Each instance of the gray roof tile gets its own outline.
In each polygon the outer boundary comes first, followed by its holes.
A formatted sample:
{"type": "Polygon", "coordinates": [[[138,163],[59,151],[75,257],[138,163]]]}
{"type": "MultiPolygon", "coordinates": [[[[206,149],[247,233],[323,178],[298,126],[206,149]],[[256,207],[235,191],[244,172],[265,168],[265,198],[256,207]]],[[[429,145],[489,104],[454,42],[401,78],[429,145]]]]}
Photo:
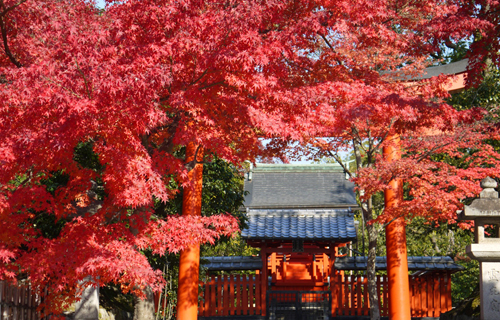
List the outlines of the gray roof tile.
{"type": "Polygon", "coordinates": [[[226,270],[258,270],[262,269],[262,261],[260,257],[244,256],[228,256],[226,257],[202,257],[201,260],[202,264],[201,265],[209,270],[215,271],[226,270]]]}
{"type": "MultiPolygon", "coordinates": [[[[454,262],[451,258],[446,256],[432,257],[410,256],[408,258],[408,269],[411,271],[438,271],[442,270],[455,271],[459,271],[464,269],[464,267],[454,262]]],[[[359,256],[355,257],[338,257],[335,261],[335,268],[339,270],[366,270],[367,260],[367,256],[359,256]]],[[[383,270],[387,269],[386,256],[380,256],[376,258],[376,269],[383,270]]]]}
{"type": "Polygon", "coordinates": [[[259,164],[252,170],[251,179],[246,179],[245,184],[245,191],[248,191],[245,201],[244,206],[248,208],[312,208],[357,207],[354,191],[354,184],[347,179],[345,174],[340,166],[330,165],[269,165],[259,164]]]}
{"type": "Polygon", "coordinates": [[[285,209],[281,210],[267,209],[250,209],[247,214],[248,216],[248,227],[242,231],[242,237],[251,240],[269,239],[280,240],[307,239],[311,240],[342,241],[347,241],[356,240],[356,235],[353,214],[347,209],[329,209],[325,210],[305,209],[285,209]]]}

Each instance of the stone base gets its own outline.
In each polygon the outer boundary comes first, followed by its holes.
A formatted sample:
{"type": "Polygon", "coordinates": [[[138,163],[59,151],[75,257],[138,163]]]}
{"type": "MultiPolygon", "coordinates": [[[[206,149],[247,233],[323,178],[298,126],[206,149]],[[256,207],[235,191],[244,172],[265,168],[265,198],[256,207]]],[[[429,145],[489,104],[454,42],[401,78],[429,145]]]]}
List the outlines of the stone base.
{"type": "MultiPolygon", "coordinates": [[[[76,303],[76,309],[74,315],[74,320],[99,320],[99,297],[98,293],[99,289],[89,284],[83,291],[81,295],[81,299],[76,303]]],[[[83,286],[85,282],[89,283],[88,279],[82,283],[83,286]]]]}
{"type": "Polygon", "coordinates": [[[500,319],[500,262],[480,262],[480,284],[481,306],[481,320],[496,320],[500,319]]]}

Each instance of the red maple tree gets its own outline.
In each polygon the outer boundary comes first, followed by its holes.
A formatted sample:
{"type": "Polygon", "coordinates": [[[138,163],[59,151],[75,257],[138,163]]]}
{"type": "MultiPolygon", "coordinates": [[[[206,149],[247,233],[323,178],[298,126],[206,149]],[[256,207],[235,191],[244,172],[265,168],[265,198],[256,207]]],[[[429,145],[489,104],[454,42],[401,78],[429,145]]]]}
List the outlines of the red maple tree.
{"type": "MultiPolygon", "coordinates": [[[[439,153],[458,148],[448,134],[438,139],[427,139],[424,129],[437,129],[460,136],[463,128],[475,133],[462,140],[462,147],[493,135],[482,126],[469,127],[481,113],[457,114],[444,104],[428,98],[445,95],[437,78],[416,89],[402,85],[400,80],[417,74],[425,65],[425,55],[446,39],[464,37],[475,31],[491,30],[492,23],[473,14],[473,8],[461,7],[459,1],[264,1],[134,0],[110,3],[103,12],[87,1],[24,0],[0,0],[0,23],[3,49],[0,54],[0,227],[0,275],[9,277],[26,272],[35,286],[49,286],[53,296],[74,296],[74,283],[90,275],[104,282],[120,283],[125,290],[138,291],[142,286],[161,286],[161,279],[137,249],[148,248],[158,253],[178,251],[191,242],[211,241],[220,234],[229,234],[235,230],[235,220],[228,217],[188,218],[173,217],[163,219],[154,214],[154,200],[167,201],[177,191],[166,187],[173,178],[188,188],[185,178],[188,169],[178,155],[180,147],[191,141],[233,163],[255,158],[262,150],[259,138],[278,138],[268,146],[271,151],[284,150],[290,141],[310,142],[319,136],[335,137],[329,141],[313,142],[334,151],[350,143],[370,144],[366,157],[374,157],[391,132],[416,137],[405,141],[405,149],[416,155],[391,165],[379,161],[359,173],[357,181],[366,198],[385,187],[381,182],[423,165],[422,170],[450,174],[436,182],[432,175],[410,175],[423,192],[415,195],[414,209],[426,201],[424,187],[436,190],[453,183],[464,192],[452,194],[455,199],[472,194],[478,187],[450,180],[458,171],[433,169],[426,160],[424,147],[439,153]],[[66,223],[55,237],[46,237],[33,221],[44,212],[66,223]],[[100,166],[85,166],[75,158],[75,150],[82,143],[90,144],[100,166]],[[52,190],[46,182],[61,174],[65,180],[52,190]]],[[[464,174],[464,182],[494,173],[486,168],[470,178],[464,174]]],[[[484,156],[495,157],[491,150],[481,149],[484,156]]],[[[386,212],[387,218],[404,212],[386,212]]],[[[53,307],[64,300],[52,299],[53,307]]]]}
{"type": "Polygon", "coordinates": [[[113,282],[121,285],[124,290],[139,293],[144,286],[159,287],[163,282],[160,274],[152,269],[138,250],[147,249],[159,254],[177,251],[192,243],[211,242],[220,235],[229,235],[238,229],[235,219],[227,216],[201,217],[170,217],[163,219],[153,211],[155,201],[168,201],[177,190],[168,186],[173,178],[186,188],[190,187],[185,180],[189,167],[178,154],[180,146],[193,142],[229,161],[236,162],[254,158],[260,147],[259,136],[282,130],[256,124],[256,119],[267,113],[278,119],[287,109],[279,105],[280,96],[275,96],[271,88],[279,86],[279,65],[273,73],[261,73],[262,67],[283,53],[283,46],[273,37],[265,38],[263,29],[284,10],[279,3],[262,4],[251,2],[243,4],[194,1],[134,1],[112,4],[103,13],[86,1],[1,1],[2,50],[0,57],[1,169],[0,253],[2,277],[12,277],[20,273],[27,274],[35,287],[49,287],[51,309],[57,309],[74,297],[76,283],[89,275],[103,283],[113,282]],[[58,235],[47,237],[35,222],[44,213],[66,222],[58,235]],[[75,151],[82,143],[93,146],[91,156],[98,156],[98,165],[89,167],[76,160],[75,151]],[[46,183],[62,175],[65,181],[52,190],[46,183]]]}
{"type": "Polygon", "coordinates": [[[76,283],[89,275],[103,283],[113,282],[137,294],[145,286],[158,287],[162,285],[161,276],[151,268],[138,250],[149,249],[156,253],[175,252],[192,243],[211,241],[220,234],[230,234],[237,229],[235,219],[225,216],[191,218],[169,217],[164,219],[153,210],[156,201],[168,201],[176,191],[171,184],[172,179],[187,188],[189,184],[186,179],[190,164],[184,165],[181,147],[191,141],[224,159],[235,163],[254,158],[261,150],[260,137],[299,137],[302,129],[287,125],[307,116],[309,108],[296,108],[292,83],[287,80],[291,72],[289,62],[297,57],[293,36],[294,19],[321,4],[248,1],[139,1],[111,2],[103,12],[89,2],[77,0],[65,1],[2,0],[0,4],[0,21],[3,49],[0,55],[0,164],[0,220],[2,231],[0,242],[1,276],[9,278],[26,273],[35,287],[49,287],[49,308],[60,309],[74,297],[76,283]],[[49,233],[36,221],[48,216],[54,219],[49,233]],[[83,158],[75,153],[83,145],[93,149],[83,158]],[[98,159],[91,166],[85,157],[98,159]]]}

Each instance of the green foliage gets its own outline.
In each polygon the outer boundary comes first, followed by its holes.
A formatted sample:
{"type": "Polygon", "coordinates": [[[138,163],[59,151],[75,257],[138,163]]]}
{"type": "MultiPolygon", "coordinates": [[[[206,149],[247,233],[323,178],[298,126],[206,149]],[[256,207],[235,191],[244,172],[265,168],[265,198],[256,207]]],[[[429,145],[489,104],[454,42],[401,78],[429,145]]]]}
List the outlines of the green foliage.
{"type": "MultiPolygon", "coordinates": [[[[244,179],[243,175],[232,165],[219,158],[214,157],[211,162],[205,164],[203,171],[202,208],[202,215],[207,216],[224,213],[228,213],[238,218],[240,222],[240,228],[246,227],[246,219],[244,214],[239,210],[242,208],[245,194],[243,189],[244,179]]],[[[204,245],[202,248],[203,255],[208,256],[250,255],[256,253],[253,249],[246,246],[246,243],[239,237],[235,238],[223,238],[217,242],[216,246],[204,245]]],[[[167,203],[158,202],[156,206],[156,213],[161,215],[172,214],[179,214],[182,210],[182,188],[178,195],[167,203]]],[[[171,188],[177,188],[176,182],[172,181],[171,188]]]]}
{"type": "MultiPolygon", "coordinates": [[[[31,221],[34,227],[39,230],[41,235],[46,238],[53,239],[58,237],[62,229],[68,220],[66,219],[59,219],[53,214],[46,212],[37,212],[31,221]]],[[[102,166],[100,165],[98,155],[93,150],[93,142],[85,142],[78,144],[74,151],[74,160],[83,167],[98,171],[102,169],[102,166]]],[[[67,185],[69,181],[70,177],[67,173],[62,170],[49,173],[45,178],[41,180],[41,184],[45,186],[46,190],[53,195],[55,195],[56,190],[67,185]]],[[[95,192],[102,199],[104,195],[103,188],[96,188],[95,192]]]]}
{"type": "Polygon", "coordinates": [[[223,213],[231,213],[236,214],[243,204],[244,199],[243,186],[244,179],[234,166],[218,158],[214,158],[211,163],[204,166],[203,174],[202,215],[209,215],[223,213]]]}
{"type": "Polygon", "coordinates": [[[457,305],[461,302],[474,296],[479,292],[479,262],[471,259],[465,256],[462,260],[456,260],[456,262],[463,266],[466,270],[452,274],[452,301],[453,305],[457,305]]]}
{"type": "Polygon", "coordinates": [[[451,165],[457,168],[463,169],[467,169],[474,160],[474,154],[479,150],[475,149],[470,149],[466,150],[459,150],[463,153],[460,157],[458,156],[452,157],[447,154],[437,154],[431,155],[431,159],[436,162],[443,162],[451,165]]]}
{"type": "Polygon", "coordinates": [[[435,61],[435,59],[438,59],[440,65],[446,65],[450,63],[459,61],[466,58],[470,46],[471,40],[469,39],[464,39],[460,40],[453,44],[449,39],[443,42],[439,47],[439,51],[431,56],[431,60],[435,61]]]}
{"type": "Polygon", "coordinates": [[[53,195],[54,195],[56,189],[62,186],[66,186],[68,182],[70,177],[65,173],[62,171],[55,171],[57,172],[52,172],[48,177],[40,181],[44,185],[45,185],[47,191],[53,195]]]}
{"type": "MultiPolygon", "coordinates": [[[[444,254],[452,256],[456,262],[465,267],[464,271],[453,274],[452,279],[452,296],[453,304],[456,305],[463,301],[469,301],[468,305],[474,303],[472,297],[477,294],[479,286],[479,263],[466,256],[465,251],[466,245],[472,243],[474,239],[472,232],[467,230],[461,230],[454,225],[440,224],[437,229],[431,232],[430,237],[434,242],[434,248],[446,248],[444,254]]],[[[498,107],[500,104],[500,68],[492,66],[484,76],[481,84],[476,88],[470,88],[457,93],[453,93],[448,103],[458,110],[463,110],[475,107],[481,107],[486,109],[489,113],[486,120],[494,122],[497,122],[498,112],[498,107]]],[[[444,158],[439,160],[452,164],[457,167],[462,168],[467,167],[471,157],[465,157],[461,158],[444,158]]],[[[500,150],[500,141],[495,140],[487,141],[496,150],[500,150]]],[[[473,156],[474,150],[471,149],[463,155],[469,156],[473,156]]],[[[472,199],[464,199],[465,204],[469,204],[472,199]]],[[[428,247],[425,243],[422,247],[428,247]]]]}
{"type": "Polygon", "coordinates": [[[108,285],[99,287],[99,301],[100,305],[107,310],[122,310],[128,312],[133,313],[134,311],[133,303],[134,299],[133,295],[129,294],[124,294],[120,289],[118,285],[114,285],[108,284],[108,285]]]}
{"type": "Polygon", "coordinates": [[[96,171],[100,171],[104,168],[99,161],[99,156],[95,153],[93,148],[94,144],[91,140],[86,142],[82,142],[78,144],[74,151],[74,160],[80,165],[84,168],[92,169],[96,171]]]}
{"type": "MultiPolygon", "coordinates": [[[[203,172],[202,211],[202,216],[208,216],[223,213],[229,213],[238,217],[242,223],[244,218],[239,211],[243,204],[244,199],[243,182],[243,177],[234,166],[215,156],[212,161],[204,165],[203,172]]],[[[173,179],[167,188],[175,189],[180,188],[179,193],[167,203],[157,201],[155,209],[157,215],[163,216],[182,213],[182,207],[183,191],[173,179]]]]}
{"type": "Polygon", "coordinates": [[[39,230],[41,235],[46,238],[50,239],[54,239],[58,237],[63,228],[67,221],[68,220],[62,219],[57,219],[55,215],[43,212],[36,214],[35,218],[31,221],[34,227],[39,230]]]}
{"type": "MultiPolygon", "coordinates": [[[[498,67],[491,67],[489,71],[484,75],[483,82],[476,88],[472,88],[456,93],[452,94],[452,96],[447,102],[456,108],[456,109],[461,110],[469,109],[473,107],[483,107],[491,111],[496,111],[496,107],[498,107],[500,103],[500,71],[498,67]]],[[[489,119],[493,121],[493,118],[489,119]]]]}
{"type": "MultiPolygon", "coordinates": [[[[358,228],[357,237],[357,241],[354,245],[355,255],[361,255],[368,256],[369,242],[366,226],[365,227],[362,215],[359,210],[354,216],[356,221],[359,221],[358,228]]],[[[376,249],[376,256],[386,256],[386,250],[385,241],[386,241],[384,229],[382,225],[378,223],[372,221],[373,225],[378,230],[376,249]]],[[[373,211],[377,211],[379,215],[380,214],[384,202],[383,194],[376,194],[373,198],[374,207],[373,211]]]]}
{"type": "Polygon", "coordinates": [[[462,229],[456,224],[450,224],[444,223],[438,224],[426,222],[423,217],[416,217],[406,226],[407,236],[407,245],[408,255],[413,256],[442,256],[459,257],[463,258],[465,254],[465,247],[473,241],[473,235],[471,231],[462,229]]]}
{"type": "Polygon", "coordinates": [[[226,240],[228,241],[219,242],[216,246],[204,245],[202,246],[201,251],[202,256],[247,256],[258,255],[259,249],[254,248],[247,245],[245,241],[238,235],[237,237],[226,240]]]}
{"type": "MultiPolygon", "coordinates": [[[[463,230],[456,224],[441,223],[441,224],[430,223],[421,217],[415,217],[406,225],[407,252],[408,256],[448,256],[454,259],[455,262],[463,266],[465,269],[452,275],[452,301],[454,306],[458,305],[461,301],[471,298],[478,290],[479,280],[479,265],[477,261],[471,259],[466,255],[465,250],[466,246],[474,241],[474,234],[469,230],[463,230]]],[[[367,255],[368,249],[368,239],[365,231],[364,247],[363,245],[362,230],[362,221],[361,214],[356,214],[355,219],[360,222],[358,236],[358,241],[353,248],[361,254],[367,255]]],[[[376,256],[386,256],[385,237],[385,233],[380,225],[381,230],[377,238],[377,243],[376,256]]],[[[378,273],[384,273],[384,271],[378,271],[378,273]]]]}
{"type": "MultiPolygon", "coordinates": [[[[41,236],[50,239],[54,239],[58,237],[62,229],[68,220],[64,219],[58,219],[54,214],[46,212],[34,212],[34,217],[30,221],[35,229],[39,231],[41,236]]],[[[69,175],[68,175],[61,171],[54,171],[44,179],[41,180],[42,185],[46,187],[46,191],[54,195],[56,191],[59,187],[66,186],[69,180],[69,175]]]]}
{"type": "Polygon", "coordinates": [[[459,40],[454,46],[453,50],[449,51],[448,52],[445,57],[444,64],[448,64],[450,63],[459,61],[465,58],[469,50],[469,47],[470,41],[466,40],[459,40]]]}
{"type": "Polygon", "coordinates": [[[422,217],[416,217],[406,226],[408,256],[448,256],[454,259],[455,262],[463,266],[465,269],[452,275],[452,301],[454,306],[462,301],[471,297],[477,289],[479,282],[479,266],[477,261],[471,259],[466,255],[465,250],[466,246],[472,243],[474,239],[473,233],[469,230],[463,230],[456,224],[451,224],[445,223],[437,224],[426,222],[422,217]]]}
{"type": "MultiPolygon", "coordinates": [[[[203,175],[202,214],[206,215],[222,213],[230,213],[238,218],[240,222],[240,228],[246,227],[246,216],[239,210],[242,208],[245,194],[243,190],[244,180],[243,175],[232,166],[220,159],[215,158],[209,165],[205,165],[203,175]]],[[[258,250],[247,245],[245,241],[238,235],[236,238],[222,239],[213,246],[206,244],[201,247],[201,256],[249,256],[258,254],[258,250]]]]}

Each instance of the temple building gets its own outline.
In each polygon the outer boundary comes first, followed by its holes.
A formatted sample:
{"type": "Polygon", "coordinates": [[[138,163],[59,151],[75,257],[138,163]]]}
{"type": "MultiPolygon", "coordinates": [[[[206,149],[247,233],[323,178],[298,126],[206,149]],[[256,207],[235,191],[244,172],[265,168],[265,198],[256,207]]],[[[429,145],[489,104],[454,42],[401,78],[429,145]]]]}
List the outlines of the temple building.
{"type": "MultiPolygon", "coordinates": [[[[354,215],[358,208],[353,186],[340,166],[332,164],[294,165],[278,164],[256,164],[245,177],[245,189],[248,193],[244,203],[248,221],[248,228],[242,230],[242,237],[250,245],[260,249],[260,257],[208,257],[204,265],[210,272],[227,271],[228,275],[212,275],[201,287],[199,303],[199,319],[268,319],[272,320],[305,319],[317,320],[336,319],[358,319],[369,316],[367,279],[363,272],[366,268],[366,257],[354,254],[353,246],[358,239],[358,230],[354,215]],[[230,273],[239,270],[239,275],[230,273]]],[[[462,269],[448,257],[409,257],[412,317],[438,318],[441,312],[451,310],[451,274],[462,269]]],[[[380,294],[380,307],[382,316],[388,316],[388,276],[379,275],[377,283],[380,294]]],[[[377,257],[377,270],[386,269],[386,257],[377,257]]]]}

